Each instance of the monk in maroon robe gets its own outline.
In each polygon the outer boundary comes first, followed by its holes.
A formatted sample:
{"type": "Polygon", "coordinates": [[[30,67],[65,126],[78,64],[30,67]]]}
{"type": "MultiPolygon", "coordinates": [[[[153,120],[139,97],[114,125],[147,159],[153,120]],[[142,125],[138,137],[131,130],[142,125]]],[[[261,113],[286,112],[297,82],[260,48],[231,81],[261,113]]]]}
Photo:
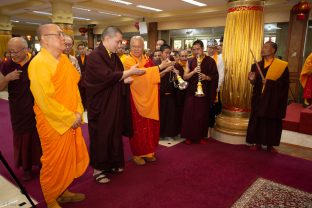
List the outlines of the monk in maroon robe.
{"type": "Polygon", "coordinates": [[[211,57],[207,56],[203,53],[203,41],[198,40],[193,43],[193,51],[196,53],[194,57],[188,60],[188,62],[184,75],[184,79],[190,83],[186,91],[184,110],[181,133],[181,137],[186,138],[185,144],[190,144],[195,142],[199,142],[203,144],[208,143],[204,138],[206,137],[208,129],[209,121],[209,112],[210,108],[213,104],[216,97],[216,90],[218,86],[218,72],[217,67],[215,61],[211,57]],[[200,68],[202,88],[205,95],[204,97],[198,97],[194,95],[197,90],[199,68],[200,68]],[[198,65],[198,59],[202,62],[198,65]]]}
{"type": "Polygon", "coordinates": [[[247,143],[252,144],[251,149],[254,150],[261,149],[261,145],[266,145],[268,151],[275,152],[277,151],[272,146],[278,146],[280,142],[282,130],[282,120],[286,114],[287,103],[288,99],[289,79],[288,63],[274,57],[277,50],[277,45],[273,42],[266,42],[263,47],[261,53],[263,60],[258,63],[261,71],[264,77],[263,81],[255,63],[253,64],[248,77],[253,86],[253,90],[251,106],[251,113],[248,126],[246,139],[247,143]]]}
{"type": "MultiPolygon", "coordinates": [[[[175,73],[179,73],[178,69],[176,69],[172,66],[165,69],[160,72],[161,81],[160,84],[160,138],[164,139],[173,140],[173,136],[174,137],[178,135],[178,118],[176,104],[176,96],[177,92],[176,75],[175,73]]],[[[161,55],[161,60],[163,61],[171,58],[170,57],[171,49],[169,45],[164,44],[160,47],[161,55]]],[[[175,68],[176,67],[180,69],[181,65],[175,64],[175,68]]]]}
{"type": "Polygon", "coordinates": [[[16,37],[9,40],[8,45],[8,52],[12,58],[7,61],[2,63],[0,67],[0,90],[2,90],[8,85],[9,100],[10,112],[13,132],[14,158],[16,167],[22,167],[24,171],[22,180],[30,180],[32,176],[31,177],[32,165],[40,166],[40,158],[42,154],[40,142],[36,127],[35,115],[33,110],[34,100],[30,90],[30,82],[28,76],[28,66],[32,58],[30,53],[27,52],[28,46],[26,40],[20,37],[16,37]]]}
{"type": "Polygon", "coordinates": [[[134,80],[129,76],[144,74],[143,70],[136,69],[136,65],[127,71],[124,71],[123,66],[116,52],[122,41],[122,33],[117,27],[108,27],[103,31],[101,44],[90,54],[86,68],[84,84],[86,89],[88,118],[88,124],[90,139],[90,149],[91,165],[94,169],[94,178],[100,183],[106,183],[110,181],[105,174],[106,171],[122,172],[124,167],[124,158],[122,136],[130,137],[132,134],[132,123],[130,103],[130,95],[129,84],[134,80]]]}

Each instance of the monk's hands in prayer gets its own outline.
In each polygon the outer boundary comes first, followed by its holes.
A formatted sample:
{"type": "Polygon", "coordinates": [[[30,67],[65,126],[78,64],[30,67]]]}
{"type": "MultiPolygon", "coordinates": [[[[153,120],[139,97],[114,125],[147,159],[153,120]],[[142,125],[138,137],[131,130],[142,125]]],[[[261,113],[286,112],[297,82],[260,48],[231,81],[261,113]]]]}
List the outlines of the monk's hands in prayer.
{"type": "Polygon", "coordinates": [[[263,79],[262,82],[264,86],[266,83],[266,79],[263,79]]]}
{"type": "Polygon", "coordinates": [[[131,84],[132,83],[134,79],[132,77],[128,77],[124,79],[124,83],[127,84],[131,84]]]}
{"type": "Polygon", "coordinates": [[[4,78],[7,82],[19,79],[20,77],[20,72],[17,70],[15,70],[7,74],[4,78]]]}
{"type": "Polygon", "coordinates": [[[74,129],[78,128],[81,124],[82,122],[82,118],[80,113],[76,112],[75,113],[76,119],[73,125],[72,126],[73,130],[74,129]]]}

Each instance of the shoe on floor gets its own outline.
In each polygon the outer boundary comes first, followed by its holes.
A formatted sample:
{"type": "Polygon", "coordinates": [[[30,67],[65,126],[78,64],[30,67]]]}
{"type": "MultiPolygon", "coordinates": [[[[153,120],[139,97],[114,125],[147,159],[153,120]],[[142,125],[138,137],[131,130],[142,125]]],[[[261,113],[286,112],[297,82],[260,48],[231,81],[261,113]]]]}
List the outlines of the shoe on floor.
{"type": "Polygon", "coordinates": [[[207,144],[208,143],[207,139],[201,139],[199,143],[202,144],[207,144]]]}
{"type": "Polygon", "coordinates": [[[112,168],[111,171],[113,173],[120,173],[124,171],[124,168],[120,168],[122,167],[118,168],[112,168]]]}
{"type": "Polygon", "coordinates": [[[190,139],[186,139],[184,142],[185,144],[189,145],[193,144],[192,143],[190,139]]]}
{"type": "Polygon", "coordinates": [[[136,156],[133,156],[133,162],[137,165],[145,165],[146,163],[144,159],[140,157],[136,156]]]}
{"type": "Polygon", "coordinates": [[[100,172],[95,172],[94,171],[93,176],[98,183],[104,184],[110,182],[110,179],[108,178],[107,177],[104,173],[104,171],[98,171],[100,172]]]}
{"type": "Polygon", "coordinates": [[[261,150],[261,148],[262,150],[261,145],[257,144],[256,145],[252,145],[248,148],[253,151],[261,150]]]}
{"type": "Polygon", "coordinates": [[[278,152],[274,147],[270,146],[267,147],[267,151],[268,151],[272,153],[278,153],[278,152]]]}
{"type": "Polygon", "coordinates": [[[79,193],[75,193],[69,192],[67,189],[57,200],[58,203],[63,203],[78,202],[83,201],[85,198],[85,194],[79,193]]]}
{"type": "Polygon", "coordinates": [[[156,157],[154,156],[150,157],[144,157],[144,160],[147,162],[152,162],[156,161],[156,157]]]}
{"type": "Polygon", "coordinates": [[[48,204],[47,203],[47,208],[61,208],[61,206],[59,205],[57,201],[54,201],[52,202],[48,204]]]}

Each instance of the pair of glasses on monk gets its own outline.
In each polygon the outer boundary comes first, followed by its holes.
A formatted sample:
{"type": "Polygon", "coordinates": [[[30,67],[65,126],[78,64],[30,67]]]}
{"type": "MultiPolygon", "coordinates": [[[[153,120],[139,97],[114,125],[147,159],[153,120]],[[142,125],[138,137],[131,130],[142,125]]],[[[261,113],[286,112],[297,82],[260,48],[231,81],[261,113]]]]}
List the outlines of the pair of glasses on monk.
{"type": "Polygon", "coordinates": [[[20,50],[12,51],[8,51],[8,53],[10,56],[14,56],[17,55],[25,49],[25,47],[21,48],[20,50]]]}
{"type": "Polygon", "coordinates": [[[64,38],[65,34],[66,33],[60,31],[56,33],[44,34],[41,35],[43,36],[55,36],[59,38],[64,38]]]}

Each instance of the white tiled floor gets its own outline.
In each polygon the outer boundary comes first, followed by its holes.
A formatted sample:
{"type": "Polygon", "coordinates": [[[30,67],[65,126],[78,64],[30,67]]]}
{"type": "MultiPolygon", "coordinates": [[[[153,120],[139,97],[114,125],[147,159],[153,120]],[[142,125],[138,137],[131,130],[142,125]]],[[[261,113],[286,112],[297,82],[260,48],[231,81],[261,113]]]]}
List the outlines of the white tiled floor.
{"type": "MultiPolygon", "coordinates": [[[[24,208],[31,207],[31,205],[27,199],[25,195],[21,194],[20,189],[18,188],[10,182],[0,175],[0,208],[9,208],[20,207],[24,208]]],[[[38,204],[38,202],[33,199],[31,200],[35,203],[33,204],[38,204]]]]}

